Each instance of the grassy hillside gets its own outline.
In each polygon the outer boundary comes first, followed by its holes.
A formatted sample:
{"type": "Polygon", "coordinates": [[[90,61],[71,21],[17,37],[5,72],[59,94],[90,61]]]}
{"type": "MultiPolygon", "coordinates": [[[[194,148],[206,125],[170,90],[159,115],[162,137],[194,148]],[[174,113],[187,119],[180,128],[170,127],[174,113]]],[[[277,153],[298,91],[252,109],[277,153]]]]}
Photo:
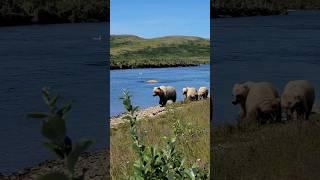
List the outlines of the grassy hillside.
{"type": "MultiPolygon", "coordinates": [[[[204,167],[209,168],[210,146],[209,147],[210,139],[210,100],[205,100],[184,104],[176,103],[165,107],[173,110],[166,113],[150,119],[141,120],[138,128],[140,132],[144,132],[144,141],[148,144],[158,145],[159,148],[164,146],[162,137],[166,136],[169,137],[173,137],[173,130],[175,129],[184,134],[177,139],[177,148],[185,155],[187,164],[193,164],[198,158],[204,167]],[[180,122],[180,128],[177,128],[178,119],[180,122]]],[[[112,179],[125,179],[126,176],[132,174],[133,168],[133,162],[137,159],[137,155],[133,149],[132,140],[130,135],[128,126],[125,125],[111,130],[110,141],[111,151],[110,149],[111,175],[112,179]]]]}
{"type": "Polygon", "coordinates": [[[99,0],[34,0],[0,0],[0,26],[32,24],[64,23],[86,22],[109,21],[109,14],[110,10],[109,5],[109,1],[99,0]]]}
{"type": "Polygon", "coordinates": [[[288,9],[320,9],[320,0],[280,0],[282,1],[276,0],[244,0],[246,1],[240,0],[211,0],[211,18],[221,17],[226,16],[236,17],[241,16],[245,16],[268,15],[275,15],[286,14],[288,9]]]}
{"type": "Polygon", "coordinates": [[[213,137],[214,146],[212,154],[213,170],[212,174],[214,179],[246,179],[250,180],[259,179],[263,180],[276,179],[288,180],[295,179],[318,179],[320,173],[318,170],[320,167],[320,116],[319,114],[314,114],[309,121],[295,121],[284,124],[279,123],[260,126],[253,125],[249,126],[235,125],[226,125],[213,128],[213,137]]]}
{"type": "Polygon", "coordinates": [[[111,69],[127,68],[150,67],[160,67],[189,66],[194,65],[205,64],[209,63],[210,55],[210,44],[209,40],[197,37],[187,36],[171,36],[149,39],[145,39],[137,36],[127,35],[111,35],[110,43],[111,49],[111,69]]]}

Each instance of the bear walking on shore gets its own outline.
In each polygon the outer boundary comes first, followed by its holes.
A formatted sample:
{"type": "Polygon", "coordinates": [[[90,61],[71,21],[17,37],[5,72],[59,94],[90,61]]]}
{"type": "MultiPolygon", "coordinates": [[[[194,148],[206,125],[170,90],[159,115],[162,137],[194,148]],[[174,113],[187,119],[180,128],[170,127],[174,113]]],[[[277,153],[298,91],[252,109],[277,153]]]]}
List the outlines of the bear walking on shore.
{"type": "Polygon", "coordinates": [[[159,96],[160,100],[159,99],[159,103],[161,106],[165,106],[166,105],[168,100],[173,100],[171,101],[176,102],[176,89],[174,87],[170,86],[161,86],[157,87],[154,87],[153,92],[153,96],[159,96]]]}

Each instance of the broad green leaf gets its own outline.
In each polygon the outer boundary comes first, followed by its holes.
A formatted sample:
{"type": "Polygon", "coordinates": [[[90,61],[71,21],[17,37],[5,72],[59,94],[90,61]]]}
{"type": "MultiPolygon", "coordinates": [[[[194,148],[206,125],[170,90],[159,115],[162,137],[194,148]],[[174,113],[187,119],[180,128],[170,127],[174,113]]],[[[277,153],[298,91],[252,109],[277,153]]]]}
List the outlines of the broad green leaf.
{"type": "Polygon", "coordinates": [[[67,177],[64,173],[58,172],[51,172],[53,173],[49,173],[38,178],[36,179],[41,180],[69,180],[68,175],[67,177]]]}
{"type": "Polygon", "coordinates": [[[57,111],[57,114],[63,118],[65,118],[66,114],[71,110],[72,105],[71,101],[70,103],[66,104],[61,108],[57,111]]]}
{"type": "Polygon", "coordinates": [[[42,129],[42,133],[45,137],[54,142],[57,144],[62,144],[64,140],[66,132],[65,120],[59,117],[55,116],[56,117],[49,117],[47,121],[43,121],[42,129]]]}
{"type": "Polygon", "coordinates": [[[195,180],[195,175],[193,171],[191,170],[193,169],[185,169],[185,172],[188,177],[192,180],[195,180]]]}
{"type": "Polygon", "coordinates": [[[50,99],[49,92],[48,88],[44,88],[42,89],[43,99],[48,106],[50,103],[50,99]]]}
{"type": "Polygon", "coordinates": [[[49,102],[49,106],[54,106],[59,98],[58,96],[54,96],[52,97],[51,97],[49,102]]]}
{"type": "Polygon", "coordinates": [[[94,142],[90,140],[82,140],[78,142],[77,142],[73,148],[71,152],[68,156],[67,159],[67,166],[70,172],[74,172],[74,168],[76,163],[77,162],[79,157],[81,154],[82,153],[89,148],[89,146],[93,144],[94,142]]]}

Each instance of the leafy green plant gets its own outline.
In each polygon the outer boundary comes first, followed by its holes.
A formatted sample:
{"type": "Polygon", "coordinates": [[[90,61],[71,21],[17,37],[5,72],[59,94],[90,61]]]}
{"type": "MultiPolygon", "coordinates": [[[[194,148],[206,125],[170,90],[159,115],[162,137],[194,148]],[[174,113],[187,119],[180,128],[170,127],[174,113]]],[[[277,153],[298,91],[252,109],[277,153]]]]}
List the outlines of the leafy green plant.
{"type": "Polygon", "coordinates": [[[47,88],[42,89],[43,98],[44,102],[48,105],[50,111],[46,112],[37,112],[29,113],[28,116],[32,118],[41,119],[42,121],[41,133],[45,139],[43,143],[46,148],[52,152],[58,157],[63,160],[66,169],[66,173],[58,172],[53,172],[45,175],[39,178],[41,180],[46,180],[57,179],[62,180],[66,179],[71,180],[80,180],[84,179],[85,169],[82,175],[78,176],[75,175],[75,167],[81,153],[90,147],[89,146],[93,144],[93,141],[85,139],[79,141],[74,144],[68,135],[67,137],[66,118],[68,113],[71,109],[71,103],[68,103],[58,108],[57,103],[60,96],[52,96],[47,88]]]}
{"type": "Polygon", "coordinates": [[[123,118],[128,120],[130,125],[130,134],[133,141],[133,147],[138,155],[138,159],[134,163],[134,167],[133,174],[128,178],[133,180],[154,179],[208,179],[209,177],[207,170],[202,169],[195,163],[190,167],[186,167],[184,155],[176,149],[176,137],[171,138],[165,137],[166,145],[164,148],[160,149],[153,145],[145,145],[141,134],[139,134],[137,126],[137,118],[136,111],[138,110],[138,106],[133,106],[131,102],[131,96],[128,91],[124,91],[122,99],[123,100],[123,104],[128,113],[129,114],[123,118]]]}

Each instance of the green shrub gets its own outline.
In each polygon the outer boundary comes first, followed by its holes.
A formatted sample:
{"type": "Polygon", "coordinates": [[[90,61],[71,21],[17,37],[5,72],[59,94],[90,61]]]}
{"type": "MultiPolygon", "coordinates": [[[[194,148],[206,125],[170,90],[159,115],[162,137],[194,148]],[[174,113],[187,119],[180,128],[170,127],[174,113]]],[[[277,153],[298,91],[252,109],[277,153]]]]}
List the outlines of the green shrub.
{"type": "Polygon", "coordinates": [[[209,173],[205,170],[200,168],[196,163],[191,166],[193,167],[188,167],[184,164],[185,160],[184,155],[176,149],[176,141],[178,133],[177,127],[175,131],[176,136],[172,138],[164,137],[165,142],[166,140],[166,145],[163,149],[159,149],[153,145],[145,145],[143,139],[143,135],[138,133],[137,124],[137,117],[136,112],[139,108],[137,106],[133,106],[131,102],[131,96],[128,91],[124,91],[123,97],[122,98],[124,107],[128,111],[128,115],[123,118],[128,120],[130,125],[130,134],[133,141],[133,147],[137,154],[138,158],[134,163],[134,173],[128,178],[133,180],[140,179],[209,179],[209,173]]]}
{"type": "Polygon", "coordinates": [[[42,125],[41,132],[45,140],[43,143],[46,148],[52,152],[58,157],[64,161],[65,165],[66,173],[58,172],[53,172],[40,177],[39,176],[39,180],[80,180],[84,179],[84,170],[82,175],[78,176],[75,175],[75,166],[81,153],[88,149],[91,144],[93,144],[93,141],[84,139],[74,143],[67,134],[66,121],[66,117],[67,113],[71,110],[71,103],[68,103],[58,108],[57,104],[59,97],[57,96],[51,96],[48,89],[44,88],[42,91],[44,101],[49,106],[49,112],[37,112],[29,113],[28,116],[33,118],[42,119],[42,125]]]}

